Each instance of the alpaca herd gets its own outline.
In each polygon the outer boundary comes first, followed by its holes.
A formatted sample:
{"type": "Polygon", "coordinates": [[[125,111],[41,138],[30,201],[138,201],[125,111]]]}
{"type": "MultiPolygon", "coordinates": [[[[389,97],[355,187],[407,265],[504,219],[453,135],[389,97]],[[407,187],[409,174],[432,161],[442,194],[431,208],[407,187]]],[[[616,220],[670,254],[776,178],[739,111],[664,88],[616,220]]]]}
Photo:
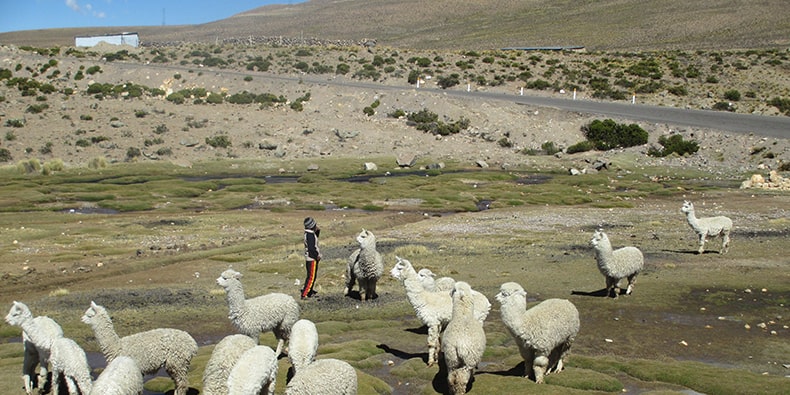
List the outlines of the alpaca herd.
{"type": "MultiPolygon", "coordinates": [[[[239,395],[274,394],[278,370],[278,356],[285,351],[292,366],[290,379],[286,386],[285,394],[357,394],[357,372],[348,362],[335,359],[315,359],[319,345],[316,324],[300,317],[300,306],[292,296],[276,292],[246,299],[241,282],[242,274],[229,268],[215,282],[225,290],[229,312],[228,318],[238,332],[222,339],[214,348],[203,373],[202,395],[230,394],[239,395]],[[276,350],[258,344],[260,333],[273,332],[278,342],[276,350]]],[[[35,317],[24,303],[14,301],[5,321],[23,329],[23,387],[28,395],[36,388],[43,392],[51,375],[51,393],[56,394],[65,386],[70,395],[140,395],[143,391],[143,376],[164,368],[175,384],[174,395],[186,395],[189,388],[188,376],[191,362],[199,350],[195,339],[183,330],[161,328],[122,337],[115,332],[110,315],[105,308],[93,302],[80,319],[93,330],[97,343],[109,364],[94,381],[85,352],[75,341],[64,336],[63,330],[53,319],[43,316],[35,317]]],[[[432,366],[443,358],[447,371],[447,386],[450,394],[465,394],[486,348],[485,322],[491,308],[488,298],[465,282],[446,277],[437,278],[428,268],[416,270],[408,260],[397,256],[390,275],[401,283],[418,319],[428,328],[427,365],[432,366]]],[[[580,328],[579,311],[567,299],[548,299],[528,308],[525,289],[517,282],[504,282],[495,297],[500,306],[501,320],[513,339],[524,362],[523,377],[533,376],[536,383],[543,383],[547,374],[563,371],[564,360],[580,328]]],[[[590,241],[598,268],[605,279],[607,295],[618,298],[620,280],[627,279],[626,295],[632,295],[636,278],[644,267],[644,256],[636,246],[614,249],[606,234],[598,228],[590,241]]],[[[376,248],[375,235],[363,229],[356,239],[360,246],[348,260],[344,293],[347,297],[355,282],[359,283],[361,301],[377,298],[376,285],[383,273],[383,258],[376,248]]],[[[723,237],[721,253],[727,252],[732,222],[728,217],[697,218],[691,202],[685,202],[680,210],[699,237],[699,254],[703,252],[706,236],[723,237]]]]}

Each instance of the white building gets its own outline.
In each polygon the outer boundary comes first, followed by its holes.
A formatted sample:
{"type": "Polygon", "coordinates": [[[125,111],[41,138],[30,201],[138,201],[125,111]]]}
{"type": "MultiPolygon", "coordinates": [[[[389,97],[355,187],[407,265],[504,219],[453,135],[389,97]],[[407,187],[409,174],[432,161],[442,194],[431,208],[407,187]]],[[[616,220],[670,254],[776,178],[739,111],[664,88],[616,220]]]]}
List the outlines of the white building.
{"type": "Polygon", "coordinates": [[[80,47],[92,47],[102,42],[117,45],[128,45],[134,47],[139,47],[139,36],[137,32],[125,32],[123,33],[109,34],[105,35],[83,36],[75,36],[75,46],[80,47]]]}

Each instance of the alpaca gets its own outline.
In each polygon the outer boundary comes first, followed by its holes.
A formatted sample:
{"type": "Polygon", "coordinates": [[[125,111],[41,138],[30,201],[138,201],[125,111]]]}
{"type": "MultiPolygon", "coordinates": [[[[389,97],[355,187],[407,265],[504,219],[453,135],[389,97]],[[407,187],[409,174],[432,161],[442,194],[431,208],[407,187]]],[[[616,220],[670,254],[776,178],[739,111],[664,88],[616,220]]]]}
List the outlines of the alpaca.
{"type": "Polygon", "coordinates": [[[634,288],[636,278],[643,268],[644,264],[644,258],[642,253],[638,248],[629,246],[613,250],[610,242],[606,234],[600,229],[594,233],[590,243],[594,248],[596,253],[596,259],[599,270],[606,279],[606,291],[609,296],[614,289],[614,298],[617,298],[620,292],[619,283],[621,279],[628,278],[628,286],[626,291],[626,295],[630,295],[634,288]]]}
{"type": "Polygon", "coordinates": [[[33,317],[28,307],[23,303],[14,301],[5,321],[11,325],[21,327],[23,331],[23,345],[24,349],[23,370],[23,381],[25,390],[28,395],[32,394],[34,388],[45,389],[48,382],[51,344],[55,339],[63,337],[63,330],[54,320],[45,316],[33,317]],[[36,365],[39,365],[39,370],[40,383],[35,372],[36,365]]]}
{"type": "Polygon", "coordinates": [[[733,226],[732,220],[726,216],[722,216],[699,218],[696,217],[694,207],[692,203],[685,200],[680,212],[685,213],[688,223],[698,236],[699,240],[699,245],[698,254],[704,253],[704,246],[707,236],[715,237],[722,236],[722,246],[719,254],[725,254],[728,250],[730,240],[729,235],[733,226]]]}
{"type": "Polygon", "coordinates": [[[376,237],[369,231],[362,229],[356,239],[360,247],[351,254],[348,261],[346,273],[346,285],[344,291],[344,296],[348,296],[357,281],[359,284],[360,295],[362,300],[369,300],[377,298],[376,289],[377,282],[383,273],[383,261],[381,255],[376,249],[376,237]]]}
{"type": "Polygon", "coordinates": [[[276,350],[276,355],[280,355],[285,341],[289,339],[291,329],[293,325],[299,318],[300,310],[298,304],[292,296],[280,293],[273,293],[252,298],[246,300],[240,279],[243,274],[231,269],[227,269],[216,280],[217,284],[225,289],[226,297],[229,307],[229,319],[239,332],[254,339],[258,343],[261,332],[273,331],[278,343],[276,350]]]}
{"type": "Polygon", "coordinates": [[[122,338],[115,332],[111,318],[105,308],[91,301],[91,305],[81,318],[82,322],[91,326],[101,349],[107,361],[111,362],[120,355],[132,357],[143,374],[156,373],[162,366],[174,381],[176,386],[174,395],[185,395],[189,387],[188,378],[189,369],[192,358],[197,354],[198,348],[196,341],[185,331],[174,329],[155,329],[126,336],[122,338]]]}
{"type": "Polygon", "coordinates": [[[214,348],[204,370],[203,377],[203,386],[202,395],[227,395],[227,380],[231,370],[238,361],[243,353],[252,348],[257,346],[257,342],[248,336],[241,334],[235,334],[224,337],[214,348]]]}
{"type": "Polygon", "coordinates": [[[69,338],[61,337],[52,342],[50,358],[53,385],[51,393],[55,395],[60,394],[60,386],[61,378],[65,381],[70,395],[82,395],[90,393],[93,385],[90,374],[91,370],[84,351],[76,342],[69,338]]]}
{"type": "Polygon", "coordinates": [[[502,320],[514,339],[524,360],[525,368],[524,376],[528,376],[528,371],[531,366],[537,384],[543,383],[545,375],[551,372],[560,372],[563,368],[563,359],[570,349],[573,341],[578,333],[580,324],[578,311],[572,303],[563,299],[548,299],[529,309],[526,304],[526,293],[520,285],[512,282],[502,284],[496,298],[501,304],[501,316],[502,320]]]}
{"type": "Polygon", "coordinates": [[[455,283],[452,293],[453,307],[451,320],[442,334],[441,347],[448,372],[447,380],[451,394],[465,394],[469,381],[482,358],[486,345],[486,339],[482,323],[476,319],[474,312],[475,306],[471,287],[467,283],[460,281],[455,283]]]}

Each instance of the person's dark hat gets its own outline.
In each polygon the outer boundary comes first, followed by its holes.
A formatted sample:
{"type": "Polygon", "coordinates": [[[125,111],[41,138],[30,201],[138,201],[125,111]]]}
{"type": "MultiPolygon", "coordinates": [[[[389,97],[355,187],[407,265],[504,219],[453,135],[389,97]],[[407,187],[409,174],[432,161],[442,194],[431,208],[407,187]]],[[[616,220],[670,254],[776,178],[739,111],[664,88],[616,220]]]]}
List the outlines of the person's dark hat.
{"type": "Polygon", "coordinates": [[[307,229],[311,229],[317,225],[315,224],[317,224],[315,219],[311,217],[308,217],[304,219],[304,228],[307,229]]]}

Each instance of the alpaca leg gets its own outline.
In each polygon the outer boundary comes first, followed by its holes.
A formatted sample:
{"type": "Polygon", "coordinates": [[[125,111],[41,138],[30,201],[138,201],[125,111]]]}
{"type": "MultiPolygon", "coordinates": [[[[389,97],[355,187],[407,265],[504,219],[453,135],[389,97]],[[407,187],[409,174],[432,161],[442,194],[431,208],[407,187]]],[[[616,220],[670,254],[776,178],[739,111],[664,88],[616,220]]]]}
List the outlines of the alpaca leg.
{"type": "Polygon", "coordinates": [[[533,360],[533,369],[535,376],[535,383],[540,384],[544,382],[544,378],[549,362],[549,357],[542,355],[533,360]]]}
{"type": "Polygon", "coordinates": [[[189,388],[188,377],[188,369],[189,361],[184,364],[187,366],[181,366],[185,362],[181,361],[181,363],[176,366],[168,365],[165,366],[165,370],[175,383],[174,395],[186,395],[189,388]]]}
{"type": "Polygon", "coordinates": [[[23,372],[22,377],[26,394],[31,394],[37,385],[36,367],[39,363],[39,357],[32,343],[27,343],[26,341],[25,345],[23,363],[23,372]]]}
{"type": "Polygon", "coordinates": [[[704,245],[706,241],[706,235],[704,234],[699,237],[699,247],[698,254],[703,254],[704,250],[704,245]]]}
{"type": "Polygon", "coordinates": [[[721,254],[725,254],[728,250],[730,241],[729,236],[729,232],[724,232],[722,235],[722,247],[720,253],[721,254]]]}
{"type": "Polygon", "coordinates": [[[626,292],[626,295],[630,295],[633,291],[637,274],[633,274],[630,276],[628,276],[628,284],[626,292]]]}
{"type": "Polygon", "coordinates": [[[471,370],[467,367],[462,367],[452,371],[452,372],[448,374],[448,385],[450,388],[452,394],[465,394],[468,383],[471,377],[471,370]]]}
{"type": "Polygon", "coordinates": [[[533,349],[520,349],[521,355],[524,361],[524,368],[523,377],[525,378],[529,377],[530,367],[533,362],[535,358],[535,353],[533,349]]]}
{"type": "Polygon", "coordinates": [[[431,325],[428,329],[428,367],[433,366],[437,359],[438,355],[438,347],[439,329],[438,325],[431,325]]]}
{"type": "MultiPolygon", "coordinates": [[[[61,375],[60,373],[56,371],[52,371],[51,393],[55,395],[59,395],[60,393],[60,388],[61,375]]],[[[43,393],[43,387],[41,387],[39,391],[39,393],[43,393]]]]}

